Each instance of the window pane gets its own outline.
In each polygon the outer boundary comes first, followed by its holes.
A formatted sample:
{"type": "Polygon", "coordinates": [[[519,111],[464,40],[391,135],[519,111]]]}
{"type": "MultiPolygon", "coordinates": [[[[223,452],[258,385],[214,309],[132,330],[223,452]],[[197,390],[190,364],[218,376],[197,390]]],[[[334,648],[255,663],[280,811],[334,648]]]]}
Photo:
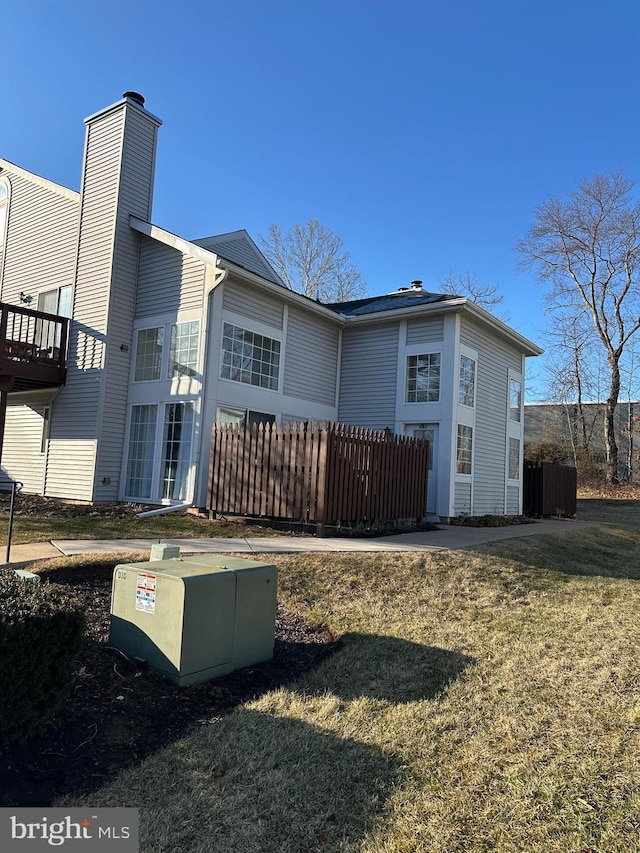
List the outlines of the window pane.
{"type": "Polygon", "coordinates": [[[509,470],[508,474],[509,478],[515,480],[520,478],[520,440],[515,438],[509,437],[509,470]]]}
{"type": "Polygon", "coordinates": [[[468,406],[473,407],[475,398],[475,360],[462,354],[460,358],[459,385],[459,403],[468,406]]]}
{"type": "Polygon", "coordinates": [[[128,496],[147,499],[151,499],[151,490],[157,414],[157,405],[139,405],[132,408],[125,491],[128,496]]]}
{"type": "Polygon", "coordinates": [[[191,449],[194,415],[194,407],[193,403],[166,404],[164,421],[161,498],[172,500],[186,500],[187,496],[188,477],[191,461],[191,449]]]}
{"type": "Polygon", "coordinates": [[[426,355],[408,356],[407,361],[407,373],[406,402],[439,402],[440,370],[440,353],[431,353],[426,355]]]}
{"type": "Polygon", "coordinates": [[[160,379],[164,333],[163,327],[139,330],[137,338],[135,368],[134,377],[135,381],[147,381],[160,379]]]}
{"type": "Polygon", "coordinates": [[[171,337],[168,370],[168,378],[176,378],[182,376],[195,376],[198,356],[199,332],[199,321],[192,322],[175,324],[171,328],[171,337]]]}
{"type": "Polygon", "coordinates": [[[472,427],[463,425],[458,425],[457,440],[456,474],[472,474],[472,442],[473,432],[472,427]]]}
{"type": "Polygon", "coordinates": [[[511,421],[520,422],[521,418],[522,388],[522,383],[518,380],[510,379],[510,412],[509,416],[511,421]]]}
{"type": "Polygon", "coordinates": [[[225,323],[223,329],[221,378],[227,379],[273,390],[278,390],[280,342],[238,327],[225,323]]]}
{"type": "Polygon", "coordinates": [[[246,415],[246,411],[223,406],[217,407],[216,422],[223,424],[229,423],[230,424],[244,424],[246,415]]]}
{"type": "Polygon", "coordinates": [[[64,286],[59,289],[59,294],[57,311],[58,315],[69,318],[72,318],[72,298],[73,290],[72,286],[64,286]]]}

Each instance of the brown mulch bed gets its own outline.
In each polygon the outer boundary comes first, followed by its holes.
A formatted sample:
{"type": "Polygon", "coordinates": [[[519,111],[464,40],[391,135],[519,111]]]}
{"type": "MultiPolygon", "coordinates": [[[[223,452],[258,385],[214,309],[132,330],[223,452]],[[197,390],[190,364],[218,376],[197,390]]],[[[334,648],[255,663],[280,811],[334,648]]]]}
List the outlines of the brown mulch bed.
{"type": "Polygon", "coordinates": [[[87,626],[84,642],[77,661],[77,675],[63,713],[50,724],[45,734],[18,745],[0,745],[0,806],[47,806],[58,797],[68,794],[86,794],[104,785],[122,769],[136,764],[149,755],[199,726],[211,724],[240,703],[279,686],[292,683],[338,648],[339,641],[327,628],[310,625],[279,605],[276,626],[276,641],[273,660],[235,672],[202,685],[179,688],[152,671],[139,668],[115,650],[108,648],[110,602],[113,564],[59,569],[41,573],[41,578],[72,586],[76,595],[85,603],[87,626]]]}

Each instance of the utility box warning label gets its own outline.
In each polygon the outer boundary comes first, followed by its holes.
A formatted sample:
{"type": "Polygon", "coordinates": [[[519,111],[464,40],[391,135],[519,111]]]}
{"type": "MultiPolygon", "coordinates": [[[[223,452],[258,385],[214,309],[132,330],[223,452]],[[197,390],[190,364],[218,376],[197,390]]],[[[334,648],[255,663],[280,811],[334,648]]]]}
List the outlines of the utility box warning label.
{"type": "Polygon", "coordinates": [[[136,585],[136,599],[135,610],[151,613],[155,613],[156,597],[156,575],[144,573],[138,573],[136,585]]]}

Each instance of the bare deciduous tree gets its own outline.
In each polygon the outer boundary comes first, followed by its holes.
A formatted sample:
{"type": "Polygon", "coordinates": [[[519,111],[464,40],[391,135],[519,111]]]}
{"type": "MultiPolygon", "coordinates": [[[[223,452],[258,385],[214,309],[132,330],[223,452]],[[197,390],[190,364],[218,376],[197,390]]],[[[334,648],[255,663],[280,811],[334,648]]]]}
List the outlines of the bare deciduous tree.
{"type": "Polygon", "coordinates": [[[362,276],[353,264],[340,236],[314,218],[305,223],[297,223],[287,230],[276,224],[271,225],[267,236],[260,236],[261,248],[288,288],[326,303],[347,301],[362,296],[366,291],[366,285],[362,276]]]}
{"type": "Polygon", "coordinates": [[[489,285],[481,282],[475,273],[454,274],[451,272],[439,282],[443,293],[450,295],[467,297],[477,304],[507,322],[509,316],[504,312],[496,312],[497,307],[504,303],[504,296],[500,291],[499,284],[489,285]]]}
{"type": "Polygon", "coordinates": [[[618,449],[614,428],[614,417],[621,387],[620,364],[629,343],[640,327],[640,206],[632,200],[633,183],[620,173],[596,177],[583,181],[564,201],[554,196],[542,204],[536,213],[536,219],[526,236],[515,246],[521,257],[523,267],[536,269],[540,280],[550,285],[549,306],[565,319],[587,310],[595,335],[606,355],[609,377],[604,419],[604,433],[608,482],[618,482],[618,449]]]}

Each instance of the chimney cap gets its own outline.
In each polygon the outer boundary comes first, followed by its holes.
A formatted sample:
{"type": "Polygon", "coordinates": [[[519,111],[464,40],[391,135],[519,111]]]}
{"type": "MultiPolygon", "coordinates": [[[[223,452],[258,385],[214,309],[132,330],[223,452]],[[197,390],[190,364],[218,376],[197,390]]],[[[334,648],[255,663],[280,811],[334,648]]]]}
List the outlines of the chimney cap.
{"type": "Polygon", "coordinates": [[[133,91],[127,91],[122,94],[122,98],[131,100],[139,105],[139,106],[144,107],[145,100],[143,96],[137,92],[133,91]]]}
{"type": "Polygon", "coordinates": [[[422,290],[422,284],[423,284],[422,280],[413,280],[412,282],[411,280],[411,285],[412,289],[417,290],[422,290]]]}

